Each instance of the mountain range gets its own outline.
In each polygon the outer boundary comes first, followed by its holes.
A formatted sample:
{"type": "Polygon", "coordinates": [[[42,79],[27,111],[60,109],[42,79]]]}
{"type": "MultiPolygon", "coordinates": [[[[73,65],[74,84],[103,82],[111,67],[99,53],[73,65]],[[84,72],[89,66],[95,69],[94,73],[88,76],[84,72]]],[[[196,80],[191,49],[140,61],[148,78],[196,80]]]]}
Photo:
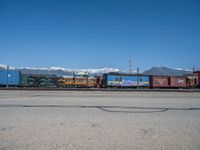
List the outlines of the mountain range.
{"type": "MultiPolygon", "coordinates": [[[[108,67],[97,69],[68,69],[57,67],[44,68],[28,67],[22,67],[17,70],[19,70],[23,73],[21,74],[46,74],[51,75],[66,76],[70,76],[74,74],[74,73],[80,75],[88,74],[93,75],[101,75],[104,73],[114,72],[127,73],[127,71],[123,71],[119,69],[115,68],[106,68],[108,67]]],[[[152,67],[152,68],[143,72],[142,73],[142,74],[149,75],[168,75],[179,76],[185,74],[189,74],[193,72],[190,70],[177,68],[175,69],[164,67],[152,67]]],[[[6,69],[7,67],[7,65],[0,65],[0,69],[6,69]]],[[[14,69],[14,67],[9,66],[9,69],[14,69]]],[[[135,73],[136,71],[132,72],[135,73]]]]}
{"type": "MultiPolygon", "coordinates": [[[[102,75],[103,73],[116,72],[122,72],[119,69],[115,68],[108,68],[106,67],[98,69],[67,69],[59,67],[40,68],[36,67],[22,67],[20,68],[16,68],[22,72],[22,74],[46,74],[51,75],[66,76],[70,76],[74,74],[74,73],[78,75],[83,75],[87,74],[94,75],[102,75]]],[[[7,65],[1,65],[0,63],[0,69],[7,69],[7,65]]],[[[9,69],[14,69],[14,67],[9,66],[9,69]]]]}
{"type": "Polygon", "coordinates": [[[169,75],[176,76],[180,76],[184,74],[189,74],[193,72],[191,70],[181,69],[179,68],[175,69],[164,67],[152,67],[152,68],[143,72],[143,74],[148,75],[169,75]]]}

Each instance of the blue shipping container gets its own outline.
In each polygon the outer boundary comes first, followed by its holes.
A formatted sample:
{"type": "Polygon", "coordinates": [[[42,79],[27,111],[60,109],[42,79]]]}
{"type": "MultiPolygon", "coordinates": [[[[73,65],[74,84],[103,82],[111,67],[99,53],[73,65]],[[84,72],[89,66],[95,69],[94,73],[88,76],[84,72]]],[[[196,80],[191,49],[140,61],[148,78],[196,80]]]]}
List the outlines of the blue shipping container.
{"type": "Polygon", "coordinates": [[[0,70],[0,85],[2,86],[6,86],[8,84],[10,86],[18,86],[20,81],[20,72],[17,70],[0,70]]]}
{"type": "Polygon", "coordinates": [[[122,75],[116,75],[108,74],[107,77],[107,86],[116,86],[131,87],[138,86],[136,85],[148,87],[149,85],[149,76],[140,76],[134,75],[132,76],[128,75],[130,76],[122,75]]]}

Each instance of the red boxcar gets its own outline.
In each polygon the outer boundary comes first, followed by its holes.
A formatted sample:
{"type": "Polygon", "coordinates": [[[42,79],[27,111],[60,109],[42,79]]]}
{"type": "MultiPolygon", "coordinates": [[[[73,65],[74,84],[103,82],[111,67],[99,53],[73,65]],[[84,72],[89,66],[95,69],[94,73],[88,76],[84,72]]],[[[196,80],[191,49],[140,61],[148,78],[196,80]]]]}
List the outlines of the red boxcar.
{"type": "Polygon", "coordinates": [[[168,76],[151,76],[150,79],[150,84],[152,88],[166,88],[170,87],[170,83],[169,78],[168,76]]]}
{"type": "Polygon", "coordinates": [[[186,77],[170,77],[170,87],[175,88],[186,88],[187,86],[186,81],[186,77]]]}

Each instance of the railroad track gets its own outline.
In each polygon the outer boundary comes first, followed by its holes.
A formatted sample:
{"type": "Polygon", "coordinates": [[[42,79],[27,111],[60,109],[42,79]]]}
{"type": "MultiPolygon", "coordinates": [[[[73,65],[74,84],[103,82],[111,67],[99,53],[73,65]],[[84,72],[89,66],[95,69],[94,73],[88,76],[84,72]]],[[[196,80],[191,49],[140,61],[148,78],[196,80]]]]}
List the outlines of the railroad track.
{"type": "Polygon", "coordinates": [[[200,92],[200,89],[129,89],[127,88],[128,89],[123,88],[125,89],[115,88],[24,88],[16,87],[12,87],[4,88],[6,87],[1,87],[0,90],[19,90],[36,91],[126,91],[131,92],[129,91],[145,92],[200,92]]]}

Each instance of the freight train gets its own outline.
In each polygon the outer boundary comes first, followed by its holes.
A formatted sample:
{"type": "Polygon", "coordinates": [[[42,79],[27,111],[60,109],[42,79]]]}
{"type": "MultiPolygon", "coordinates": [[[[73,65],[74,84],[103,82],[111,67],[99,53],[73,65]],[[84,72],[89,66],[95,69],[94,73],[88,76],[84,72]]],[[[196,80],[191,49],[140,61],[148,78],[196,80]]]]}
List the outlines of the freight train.
{"type": "Polygon", "coordinates": [[[150,75],[126,74],[113,73],[103,74],[103,78],[99,79],[100,80],[99,83],[100,87],[108,88],[195,88],[199,86],[200,84],[200,83],[198,83],[200,80],[200,79],[197,74],[190,74],[182,76],[163,76],[153,75],[155,76],[150,75]]]}
{"type": "Polygon", "coordinates": [[[78,75],[68,76],[43,75],[31,74],[23,74],[17,70],[0,70],[0,86],[21,87],[33,87],[38,88],[36,87],[55,88],[83,88],[81,87],[89,88],[93,87],[102,88],[193,88],[200,87],[200,71],[194,72],[194,73],[181,76],[157,76],[138,74],[133,74],[111,73],[106,73],[101,76],[78,75]]]}

